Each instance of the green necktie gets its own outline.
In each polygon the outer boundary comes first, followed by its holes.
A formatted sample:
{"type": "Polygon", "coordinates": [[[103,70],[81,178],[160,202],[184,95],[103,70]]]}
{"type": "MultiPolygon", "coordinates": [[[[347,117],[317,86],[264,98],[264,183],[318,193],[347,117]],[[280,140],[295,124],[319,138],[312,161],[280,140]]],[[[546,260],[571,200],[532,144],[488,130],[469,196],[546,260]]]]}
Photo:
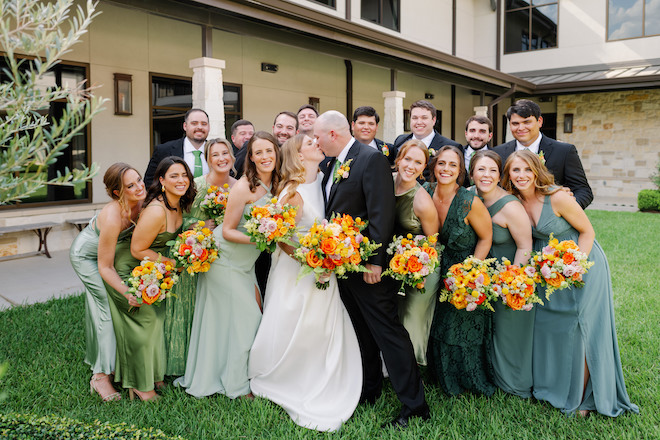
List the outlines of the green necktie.
{"type": "Polygon", "coordinates": [[[202,175],[203,173],[202,163],[201,158],[201,153],[203,153],[199,150],[195,150],[191,153],[193,153],[195,157],[195,161],[193,173],[194,178],[196,178],[202,175]]]}

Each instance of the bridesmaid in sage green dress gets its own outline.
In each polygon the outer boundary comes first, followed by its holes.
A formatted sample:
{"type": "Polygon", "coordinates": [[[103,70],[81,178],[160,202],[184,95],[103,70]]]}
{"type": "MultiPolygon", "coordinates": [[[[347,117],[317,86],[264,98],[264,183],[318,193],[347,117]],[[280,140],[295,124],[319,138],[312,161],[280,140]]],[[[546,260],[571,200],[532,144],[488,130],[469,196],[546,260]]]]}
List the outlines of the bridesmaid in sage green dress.
{"type": "Polygon", "coordinates": [[[262,317],[262,296],[259,290],[254,269],[256,260],[260,252],[245,233],[244,217],[254,205],[261,206],[269,203],[279,183],[280,152],[277,141],[271,134],[262,131],[254,134],[247,145],[245,173],[233,186],[230,193],[222,227],[217,227],[214,232],[220,250],[218,259],[213,262],[208,272],[200,274],[197,287],[199,303],[196,307],[191,342],[185,377],[177,381],[190,394],[196,397],[202,397],[220,393],[232,399],[243,396],[252,397],[248,377],[248,367],[249,353],[262,317]]]}
{"type": "Polygon", "coordinates": [[[103,179],[107,192],[111,199],[80,233],[70,247],[70,259],[74,270],[85,286],[85,328],[86,350],[84,361],[90,365],[93,375],[90,381],[90,393],[96,391],[103,401],[121,400],[121,396],[114,388],[108,376],[115,371],[116,343],[108,297],[102,276],[109,278],[119,278],[113,266],[116,243],[130,238],[134,224],[146,195],[144,184],[140,175],[133,167],[124,163],[115,163],[108,168],[103,179]]]}
{"type": "MultiPolygon", "coordinates": [[[[117,352],[115,380],[121,383],[124,388],[128,388],[131,399],[137,394],[140,399],[144,401],[157,398],[154,387],[162,384],[166,365],[164,337],[163,331],[164,307],[138,303],[133,295],[128,294],[128,285],[105,282],[111,300],[110,305],[117,343],[117,352]]],[[[124,281],[129,277],[133,269],[146,257],[153,261],[161,257],[161,261],[173,261],[164,256],[168,254],[167,241],[172,240],[180,230],[183,219],[181,214],[191,206],[196,193],[190,181],[191,172],[182,158],[170,156],[163,159],[157,167],[153,183],[149,189],[144,208],[141,213],[131,240],[122,242],[117,245],[114,264],[119,276],[124,281]]]]}
{"type": "MultiPolygon", "coordinates": [[[[429,338],[428,359],[429,370],[447,394],[456,395],[468,390],[490,396],[495,390],[490,353],[492,349],[492,312],[478,308],[473,311],[459,310],[447,301],[436,305],[429,338]]],[[[445,146],[434,156],[429,165],[437,182],[425,185],[432,197],[441,221],[439,242],[445,246],[442,256],[440,272],[442,278],[453,264],[459,263],[472,254],[479,259],[486,259],[491,246],[492,226],[490,215],[480,199],[472,192],[461,186],[466,174],[462,152],[457,147],[445,146]]]]}
{"type": "Polygon", "coordinates": [[[606,256],[595,238],[595,232],[586,214],[573,197],[555,185],[553,176],[541,162],[538,156],[526,150],[511,153],[506,162],[502,186],[519,197],[533,226],[534,250],[540,250],[547,245],[551,234],[559,241],[573,240],[594,264],[583,278],[584,286],[580,288],[569,288],[554,292],[546,304],[537,307],[534,329],[533,362],[533,394],[536,399],[546,401],[566,414],[578,414],[585,416],[594,411],[610,417],[615,417],[627,411],[638,413],[640,408],[631,402],[625,386],[616,333],[611,276],[606,256]]]}
{"type": "MultiPolygon", "coordinates": [[[[172,291],[176,296],[175,301],[167,301],[165,305],[165,338],[167,358],[166,376],[184,376],[191,339],[191,334],[196,302],[198,274],[190,274],[184,270],[179,276],[179,280],[172,291]]],[[[230,143],[226,139],[217,138],[206,141],[204,153],[209,167],[209,173],[205,175],[195,178],[194,182],[197,194],[189,212],[184,214],[182,230],[191,229],[201,220],[205,221],[205,226],[213,230],[216,226],[214,219],[209,219],[200,206],[210,186],[216,186],[222,188],[226,183],[230,188],[236,180],[229,175],[235,161],[230,143]]]]}
{"type": "MultiPolygon", "coordinates": [[[[419,140],[413,139],[403,144],[399,150],[395,162],[396,175],[394,179],[396,203],[395,207],[396,213],[394,234],[398,236],[410,234],[414,236],[421,235],[429,236],[437,233],[439,226],[438,213],[429,194],[424,190],[417,180],[422,174],[429,160],[429,153],[425,144],[419,140]]],[[[425,293],[421,294],[419,290],[409,285],[405,285],[405,295],[399,299],[399,316],[409,335],[414,348],[416,359],[419,365],[427,365],[426,354],[431,323],[437,300],[437,291],[440,274],[438,266],[436,271],[428,275],[425,281],[425,293]]]]}
{"type": "MultiPolygon", "coordinates": [[[[493,237],[490,255],[500,261],[504,257],[514,264],[522,265],[528,262],[532,248],[532,231],[530,222],[523,207],[517,198],[507,192],[499,186],[502,164],[500,156],[493,151],[484,149],[475,153],[470,164],[470,175],[479,194],[492,217],[493,237]]],[[[531,397],[532,381],[532,349],[535,309],[529,311],[513,310],[499,301],[493,304],[495,311],[493,315],[493,341],[492,360],[495,384],[504,391],[525,398],[531,397]]]]}

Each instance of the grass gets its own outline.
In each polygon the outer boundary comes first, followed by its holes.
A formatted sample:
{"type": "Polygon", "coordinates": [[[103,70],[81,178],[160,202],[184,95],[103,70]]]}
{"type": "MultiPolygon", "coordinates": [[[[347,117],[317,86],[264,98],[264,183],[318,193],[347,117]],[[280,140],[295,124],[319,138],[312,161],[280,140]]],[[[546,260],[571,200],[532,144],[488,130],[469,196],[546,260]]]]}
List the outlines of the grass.
{"type": "Polygon", "coordinates": [[[189,439],[317,438],[348,439],[378,438],[509,439],[657,439],[660,433],[660,391],[659,386],[660,334],[658,330],[660,311],[657,276],[660,249],[657,245],[660,234],[660,214],[587,211],[596,229],[598,239],[608,255],[614,286],[618,337],[627,389],[632,401],[640,406],[641,415],[624,415],[614,419],[598,415],[586,419],[568,418],[547,404],[520,399],[500,392],[489,398],[468,394],[451,399],[434,386],[425,386],[433,420],[426,423],[415,422],[407,431],[382,431],[379,426],[396,415],[399,405],[391,388],[387,385],[384,395],[374,406],[361,405],[340,432],[330,434],[306,430],[294,424],[283,410],[266,400],[232,401],[222,396],[196,400],[178,389],[168,388],[160,402],[149,404],[128,401],[126,392],[121,402],[105,404],[88,392],[89,371],[82,361],[84,350],[83,323],[84,299],[80,296],[24,307],[16,307],[0,313],[0,363],[9,360],[9,371],[0,384],[7,397],[0,405],[0,412],[26,412],[42,415],[54,414],[89,422],[96,421],[133,424],[139,427],[157,427],[169,434],[177,434],[189,439]]]}

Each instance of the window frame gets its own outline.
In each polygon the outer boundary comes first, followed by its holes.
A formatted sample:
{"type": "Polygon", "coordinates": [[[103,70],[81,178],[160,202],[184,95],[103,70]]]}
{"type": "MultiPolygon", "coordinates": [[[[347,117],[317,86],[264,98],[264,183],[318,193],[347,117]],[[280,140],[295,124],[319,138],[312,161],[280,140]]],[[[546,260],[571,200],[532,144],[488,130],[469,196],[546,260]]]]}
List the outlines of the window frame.
{"type": "Polygon", "coordinates": [[[313,3],[330,8],[331,9],[336,10],[337,6],[336,5],[336,0],[327,0],[327,3],[322,0],[306,0],[313,3]],[[330,3],[332,4],[327,4],[330,3]]]}
{"type": "Polygon", "coordinates": [[[611,0],[607,0],[606,7],[606,17],[605,38],[605,42],[610,42],[623,41],[650,37],[660,36],[660,32],[653,34],[646,34],[645,26],[646,20],[646,6],[647,0],[643,0],[642,7],[642,35],[638,36],[622,38],[614,39],[609,39],[609,28],[610,20],[609,22],[610,13],[609,15],[610,3],[611,0]]]}
{"type": "Polygon", "coordinates": [[[363,14],[362,2],[366,0],[361,0],[360,7],[360,16],[361,20],[383,27],[390,30],[394,32],[401,33],[401,11],[402,13],[401,4],[401,0],[371,0],[377,2],[378,2],[379,10],[379,19],[375,22],[365,18],[363,14]],[[383,2],[388,1],[396,2],[398,7],[398,11],[399,11],[396,22],[396,28],[392,28],[384,24],[383,23],[383,2]]]}
{"type": "Polygon", "coordinates": [[[554,0],[547,3],[538,5],[533,5],[532,2],[524,6],[508,9],[505,5],[502,9],[503,18],[502,19],[503,27],[502,25],[504,43],[502,49],[503,55],[523,53],[530,53],[542,50],[556,49],[559,48],[559,43],[560,37],[559,32],[560,10],[559,3],[560,5],[560,0],[554,0]],[[532,25],[533,15],[533,10],[542,7],[548,6],[551,5],[557,5],[556,38],[556,45],[551,47],[541,47],[534,49],[527,49],[512,51],[507,51],[506,46],[507,48],[507,13],[528,10],[529,12],[527,28],[528,32],[528,42],[533,35],[533,29],[532,25]]]}

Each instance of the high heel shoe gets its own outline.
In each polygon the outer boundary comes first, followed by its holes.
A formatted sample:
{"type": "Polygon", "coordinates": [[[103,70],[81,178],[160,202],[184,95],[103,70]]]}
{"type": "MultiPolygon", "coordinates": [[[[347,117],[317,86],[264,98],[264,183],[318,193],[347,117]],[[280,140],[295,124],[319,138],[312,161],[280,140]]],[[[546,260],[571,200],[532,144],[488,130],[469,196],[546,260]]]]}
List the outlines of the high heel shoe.
{"type": "Polygon", "coordinates": [[[151,401],[158,401],[161,397],[160,395],[156,394],[154,390],[147,392],[142,392],[130,387],[129,392],[129,397],[131,401],[137,396],[139,400],[144,402],[151,401]],[[154,395],[150,395],[151,392],[154,395]]]}
{"type": "MultiPolygon", "coordinates": [[[[121,394],[113,388],[113,392],[109,394],[103,395],[101,391],[97,386],[96,382],[100,381],[109,377],[106,375],[97,375],[92,377],[90,381],[90,394],[94,394],[96,392],[102,400],[104,402],[117,401],[121,400],[121,394]]],[[[111,386],[113,385],[110,383],[108,384],[111,386]]]]}

